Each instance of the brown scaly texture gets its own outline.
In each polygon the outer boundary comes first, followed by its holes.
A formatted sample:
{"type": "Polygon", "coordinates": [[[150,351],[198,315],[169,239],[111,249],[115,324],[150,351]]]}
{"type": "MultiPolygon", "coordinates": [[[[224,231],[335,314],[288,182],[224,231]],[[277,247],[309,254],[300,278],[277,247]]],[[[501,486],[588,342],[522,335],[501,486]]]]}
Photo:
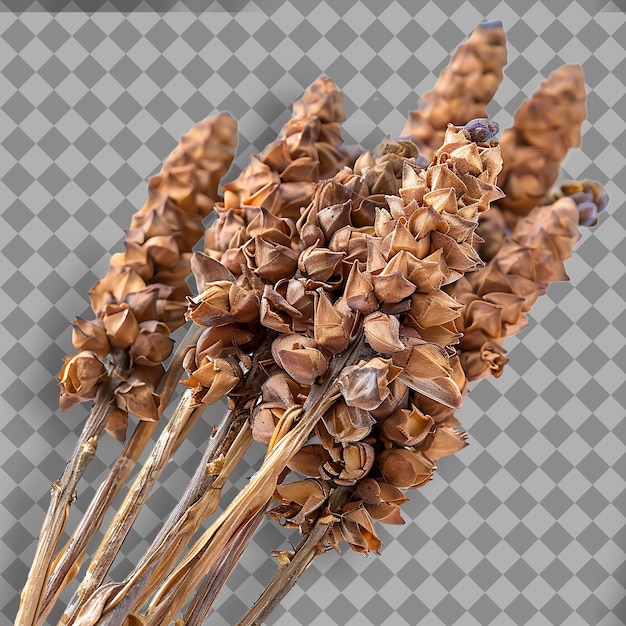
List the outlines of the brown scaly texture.
{"type": "Polygon", "coordinates": [[[344,97],[337,89],[335,83],[326,77],[320,77],[306,89],[301,99],[294,101],[292,117],[283,128],[279,139],[270,144],[261,154],[253,156],[250,163],[235,180],[224,185],[224,200],[215,206],[220,218],[208,229],[205,238],[205,251],[212,257],[219,260],[234,273],[240,273],[242,263],[245,264],[242,247],[249,239],[248,225],[257,218],[262,209],[276,217],[297,219],[302,208],[308,206],[316,181],[330,177],[355,158],[354,151],[344,146],[339,124],[345,119],[342,103],[344,97]]]}
{"type": "Polygon", "coordinates": [[[193,247],[204,232],[202,221],[218,199],[218,184],[231,165],[237,141],[237,124],[230,115],[220,114],[194,125],[165,162],[161,171],[149,180],[149,197],[144,207],[134,215],[125,239],[125,252],[113,254],[107,275],[92,287],[89,293],[96,320],[74,319],[72,340],[79,354],[67,358],[60,374],[61,389],[60,404],[64,411],[79,402],[95,397],[98,387],[109,375],[106,364],[115,368],[117,362],[130,363],[130,371],[115,389],[116,407],[107,424],[107,430],[118,439],[124,440],[129,412],[142,419],[156,420],[160,398],[153,392],[164,372],[162,362],[170,355],[173,343],[169,334],[184,323],[185,297],[191,293],[185,281],[190,271],[189,261],[193,247]]]}
{"type": "Polygon", "coordinates": [[[508,224],[512,227],[518,217],[526,215],[535,207],[544,203],[544,199],[558,178],[560,165],[566,156],[569,149],[579,145],[581,137],[581,128],[586,116],[586,99],[584,75],[579,65],[563,65],[550,74],[531,98],[522,103],[515,115],[513,126],[503,132],[500,142],[504,166],[497,183],[507,195],[497,204],[504,212],[508,224]]]}
{"type": "Polygon", "coordinates": [[[385,141],[373,154],[363,153],[352,169],[345,167],[332,179],[318,183],[310,203],[297,221],[262,210],[247,228],[257,234],[243,248],[245,265],[236,276],[214,259],[196,253],[192,264],[200,292],[190,303],[188,317],[208,328],[185,362],[196,403],[210,402],[236,387],[243,377],[240,360],[248,342],[269,330],[279,333],[272,345],[273,363],[265,364],[269,375],[252,416],[253,437],[270,445],[291,428],[286,417],[305,404],[311,389],[332,366],[333,356],[344,352],[357,332],[365,333],[366,349],[338,378],[342,394],[314,429],[321,443],[303,446],[288,467],[306,478],[276,488],[280,504],[272,514],[290,525],[309,529],[336,488],[349,488],[333,537],[334,544],[344,539],[360,553],[381,547],[371,520],[402,523],[398,507],[406,499],[400,490],[426,485],[435,469],[438,459],[465,446],[465,437],[453,428],[459,423],[453,415],[467,389],[465,377],[453,350],[460,337],[456,325],[462,306],[441,289],[482,265],[473,247],[477,217],[502,195],[494,183],[502,164],[497,143],[472,143],[466,130],[449,125],[444,141],[427,170],[417,166],[418,151],[411,141],[385,141]]]}
{"type": "Polygon", "coordinates": [[[419,109],[410,114],[401,135],[410,137],[418,146],[421,155],[429,160],[437,148],[442,145],[447,124],[464,125],[471,119],[487,117],[486,107],[494,95],[503,78],[503,68],[507,61],[506,38],[501,21],[491,21],[478,25],[468,40],[457,49],[448,67],[441,72],[434,89],[423,96],[419,109]]]}
{"type": "Polygon", "coordinates": [[[534,208],[527,216],[519,220],[511,236],[506,238],[502,247],[482,271],[463,277],[449,291],[465,307],[458,322],[460,329],[464,334],[459,343],[460,361],[468,380],[478,380],[490,375],[500,376],[508,360],[504,355],[504,339],[519,332],[527,325],[526,315],[539,297],[544,294],[550,282],[568,280],[563,261],[571,257],[573,248],[580,237],[579,225],[595,225],[598,213],[606,207],[607,197],[600,184],[589,181],[575,181],[563,184],[560,191],[552,195],[556,198],[551,204],[534,208]]]}

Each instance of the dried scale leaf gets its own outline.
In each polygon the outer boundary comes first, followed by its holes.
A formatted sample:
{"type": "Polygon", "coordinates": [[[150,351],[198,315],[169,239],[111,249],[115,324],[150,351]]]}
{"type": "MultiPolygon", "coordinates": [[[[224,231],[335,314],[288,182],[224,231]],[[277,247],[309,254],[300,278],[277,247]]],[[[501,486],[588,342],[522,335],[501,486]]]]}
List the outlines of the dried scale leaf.
{"type": "Polygon", "coordinates": [[[498,203],[505,212],[508,224],[512,227],[518,217],[526,215],[536,206],[540,205],[557,179],[560,166],[569,149],[580,144],[582,122],[586,119],[586,105],[585,82],[581,67],[577,65],[563,65],[550,74],[531,98],[522,103],[515,115],[513,126],[503,132],[501,142],[504,166],[499,181],[507,196],[498,203]]]}
{"type": "Polygon", "coordinates": [[[511,236],[505,239],[501,248],[483,271],[465,277],[451,288],[451,294],[465,306],[458,324],[464,333],[459,345],[461,362],[469,380],[477,380],[489,375],[500,376],[507,361],[503,345],[505,337],[515,334],[527,325],[526,314],[552,281],[568,279],[563,262],[571,256],[573,248],[580,238],[579,224],[595,224],[599,212],[605,208],[607,201],[606,193],[599,184],[588,181],[578,182],[565,183],[552,204],[535,208],[525,217],[519,220],[511,236]]]}
{"type": "Polygon", "coordinates": [[[422,155],[429,159],[435,150],[442,144],[445,131],[448,124],[464,125],[473,118],[485,118],[487,105],[494,95],[503,77],[503,68],[507,61],[506,38],[501,21],[493,21],[480,23],[466,42],[459,47],[453,56],[449,66],[442,71],[433,90],[424,94],[419,109],[411,113],[402,134],[410,137],[418,146],[422,155]]]}

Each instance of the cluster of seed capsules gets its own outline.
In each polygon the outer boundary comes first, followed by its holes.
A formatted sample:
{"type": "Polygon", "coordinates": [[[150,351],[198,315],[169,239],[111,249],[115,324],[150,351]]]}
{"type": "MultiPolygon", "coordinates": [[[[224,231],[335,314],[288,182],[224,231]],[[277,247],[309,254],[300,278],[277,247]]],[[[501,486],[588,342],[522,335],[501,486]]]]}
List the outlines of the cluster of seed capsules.
{"type": "Polygon", "coordinates": [[[250,209],[229,241],[238,244],[219,251],[228,264],[196,252],[191,265],[200,293],[189,302],[188,318],[207,328],[184,360],[197,403],[211,402],[245,384],[246,359],[266,336],[270,336],[272,359],[264,364],[268,375],[251,416],[253,437],[268,444],[282,415],[292,406],[304,404],[313,385],[324,379],[335,354],[344,352],[359,334],[365,338],[359,358],[337,375],[341,395],[316,426],[312,441],[296,453],[288,467],[303,478],[277,486],[279,506],[272,509],[271,515],[306,532],[335,490],[343,490],[341,513],[333,527],[337,544],[342,537],[357,552],[377,551],[380,544],[371,520],[400,524],[399,505],[406,500],[402,490],[421,486],[430,479],[439,458],[465,447],[465,435],[456,429],[454,410],[460,407],[468,386],[454,346],[461,336],[455,323],[463,306],[445,291],[452,283],[483,265],[474,247],[479,215],[503,194],[495,184],[502,165],[498,143],[489,141],[495,125],[480,119],[463,127],[449,126],[442,145],[426,168],[421,166],[413,142],[385,140],[373,153],[363,153],[352,167],[345,166],[333,178],[316,183],[311,203],[296,218],[263,208],[250,209]]]}

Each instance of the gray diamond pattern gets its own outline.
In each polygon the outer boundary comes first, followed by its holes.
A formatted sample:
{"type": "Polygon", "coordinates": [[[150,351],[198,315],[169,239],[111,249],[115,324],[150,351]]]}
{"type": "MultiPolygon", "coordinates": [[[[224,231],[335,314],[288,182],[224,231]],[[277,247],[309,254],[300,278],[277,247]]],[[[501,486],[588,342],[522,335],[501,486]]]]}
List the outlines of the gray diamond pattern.
{"type": "MultiPolygon", "coordinates": [[[[0,451],[0,623],[12,623],[49,499],[49,483],[61,473],[87,413],[83,406],[61,415],[57,403],[56,377],[64,354],[72,352],[69,319],[89,313],[87,290],[106,270],[111,252],[118,251],[134,210],[143,204],[148,179],[192,123],[219,110],[230,110],[240,122],[240,143],[233,175],[272,139],[289,115],[290,102],[320,73],[333,77],[345,95],[347,140],[371,148],[387,134],[398,134],[419,96],[429,89],[455,49],[482,19],[502,19],[507,33],[509,58],[504,81],[488,110],[501,127],[508,126],[517,107],[555,67],[565,62],[582,64],[587,80],[588,110],[581,149],[572,151],[563,166],[563,178],[593,178],[605,184],[612,201],[594,231],[586,232],[567,268],[572,282],[553,285],[532,311],[530,327],[508,343],[511,362],[502,378],[476,383],[460,414],[472,445],[453,457],[444,459],[434,480],[404,507],[405,526],[381,528],[382,556],[367,559],[347,551],[318,558],[266,623],[278,626],[507,626],[520,625],[615,626],[626,622],[626,313],[626,7],[619,2],[565,1],[532,4],[496,0],[413,2],[271,0],[211,4],[201,13],[193,1],[162,3],[168,12],[149,12],[145,3],[106,3],[107,9],[94,12],[90,2],[75,2],[73,10],[48,12],[46,2],[7,2],[0,4],[0,212],[0,342],[0,451]]],[[[221,410],[216,406],[171,463],[131,533],[110,575],[120,580],[149,543],[199,460],[204,441],[221,410]]],[[[285,549],[298,538],[267,521],[233,575],[208,623],[217,626],[234,625],[274,573],[271,549],[285,549]]],[[[80,488],[69,526],[78,519],[120,448],[106,437],[80,488]]],[[[245,482],[262,453],[259,446],[245,459],[225,497],[245,482]]],[[[62,612],[57,608],[48,621],[55,624],[62,612]]]]}

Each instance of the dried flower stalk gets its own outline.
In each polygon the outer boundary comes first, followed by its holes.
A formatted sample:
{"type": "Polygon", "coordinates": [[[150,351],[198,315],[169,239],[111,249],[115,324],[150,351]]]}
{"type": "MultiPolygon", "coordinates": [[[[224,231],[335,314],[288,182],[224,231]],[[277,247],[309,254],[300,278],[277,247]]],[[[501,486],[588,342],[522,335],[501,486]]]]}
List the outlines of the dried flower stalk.
{"type": "Polygon", "coordinates": [[[519,220],[511,236],[505,239],[503,246],[484,270],[463,278],[452,287],[451,294],[466,306],[458,323],[463,333],[459,346],[461,363],[469,381],[478,380],[489,375],[499,377],[507,361],[503,344],[505,337],[516,334],[527,326],[526,314],[553,280],[568,280],[563,261],[571,257],[573,248],[581,236],[578,225],[595,225],[598,214],[606,207],[607,197],[601,186],[590,181],[573,181],[563,185],[552,204],[535,208],[525,217],[519,220]]]}
{"type": "Polygon", "coordinates": [[[503,68],[507,61],[506,38],[502,24],[499,20],[489,22],[484,22],[477,26],[468,40],[458,48],[451,60],[450,65],[442,71],[433,90],[424,94],[418,109],[410,113],[402,134],[407,136],[418,145],[421,154],[428,160],[432,157],[433,152],[442,144],[447,124],[463,125],[474,118],[487,118],[486,107],[494,96],[503,78],[503,68]]]}
{"type": "Polygon", "coordinates": [[[500,140],[504,166],[498,182],[506,195],[498,204],[504,211],[510,226],[514,225],[517,217],[527,215],[534,207],[543,203],[545,197],[557,180],[560,165],[571,148],[579,145],[582,125],[586,117],[586,100],[584,75],[579,65],[563,65],[549,75],[533,95],[521,105],[514,117],[513,127],[504,131],[500,140]]]}
{"type": "MultiPolygon", "coordinates": [[[[96,448],[98,438],[104,428],[122,440],[130,411],[147,422],[157,422],[159,415],[159,397],[154,392],[164,372],[161,362],[171,354],[170,332],[184,321],[178,298],[184,298],[187,292],[184,281],[190,251],[203,231],[201,220],[217,198],[217,183],[230,166],[236,143],[236,124],[230,116],[222,114],[196,125],[166,163],[161,174],[150,180],[151,198],[134,219],[126,238],[126,252],[114,255],[107,276],[93,287],[90,294],[93,310],[99,316],[93,321],[75,318],[72,340],[80,354],[67,358],[60,375],[61,389],[60,406],[64,410],[84,400],[97,398],[72,458],[53,490],[51,504],[42,528],[36,553],[22,597],[16,624],[27,626],[40,622],[45,586],[50,574],[54,556],[77,484],[96,448]],[[179,207],[169,200],[170,195],[184,206],[179,207]],[[89,441],[89,455],[82,452],[89,441]]],[[[73,570],[68,570],[61,580],[66,584],[73,570]]],[[[141,432],[137,437],[142,443],[148,440],[141,432]]]]}

